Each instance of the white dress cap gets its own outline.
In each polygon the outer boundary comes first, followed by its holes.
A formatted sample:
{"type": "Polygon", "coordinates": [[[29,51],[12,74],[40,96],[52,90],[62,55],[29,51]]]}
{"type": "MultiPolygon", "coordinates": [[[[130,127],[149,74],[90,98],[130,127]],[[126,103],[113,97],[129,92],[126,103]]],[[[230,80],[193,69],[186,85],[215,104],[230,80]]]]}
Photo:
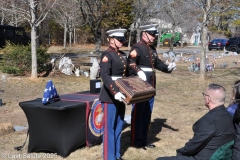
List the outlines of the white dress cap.
{"type": "Polygon", "coordinates": [[[124,37],[124,35],[127,30],[125,29],[112,29],[114,30],[109,30],[105,33],[107,33],[109,37],[124,37]]]}
{"type": "Polygon", "coordinates": [[[158,24],[152,24],[148,25],[140,26],[139,28],[144,31],[157,31],[158,24]]]}

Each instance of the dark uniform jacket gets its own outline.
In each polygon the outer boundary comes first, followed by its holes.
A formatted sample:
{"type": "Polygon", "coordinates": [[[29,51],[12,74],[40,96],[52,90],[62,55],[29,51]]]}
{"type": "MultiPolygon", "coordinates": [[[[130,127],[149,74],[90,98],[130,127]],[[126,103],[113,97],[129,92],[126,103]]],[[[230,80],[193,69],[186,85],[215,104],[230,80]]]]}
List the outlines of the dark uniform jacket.
{"type": "Polygon", "coordinates": [[[102,88],[101,88],[99,100],[102,102],[104,102],[113,103],[114,97],[114,96],[118,91],[119,93],[119,89],[116,85],[114,80],[112,80],[112,77],[122,77],[129,76],[129,70],[127,57],[125,53],[121,51],[118,51],[118,52],[113,49],[109,47],[107,50],[102,53],[100,64],[101,77],[103,82],[102,88]]]}
{"type": "Polygon", "coordinates": [[[167,73],[171,73],[171,71],[168,71],[168,65],[164,64],[158,57],[156,49],[152,46],[147,44],[145,41],[141,40],[139,42],[133,45],[130,51],[129,58],[128,56],[129,61],[133,74],[137,75],[137,72],[141,70],[141,67],[148,68],[152,69],[152,72],[143,72],[145,73],[147,78],[147,82],[153,86],[155,88],[156,83],[155,70],[156,69],[163,72],[167,73]],[[135,50],[136,51],[136,55],[130,53],[135,50]],[[136,64],[137,65],[132,65],[132,64],[136,64]]]}
{"type": "MultiPolygon", "coordinates": [[[[224,105],[221,105],[211,110],[196,122],[193,126],[193,130],[194,134],[193,138],[188,141],[183,148],[178,149],[177,151],[177,155],[191,156],[195,158],[193,159],[200,160],[209,160],[212,155],[218,148],[227,143],[233,140],[234,140],[235,135],[235,131],[231,116],[226,109],[224,105]]],[[[184,160],[184,157],[180,156],[179,157],[180,160],[184,160]]]]}

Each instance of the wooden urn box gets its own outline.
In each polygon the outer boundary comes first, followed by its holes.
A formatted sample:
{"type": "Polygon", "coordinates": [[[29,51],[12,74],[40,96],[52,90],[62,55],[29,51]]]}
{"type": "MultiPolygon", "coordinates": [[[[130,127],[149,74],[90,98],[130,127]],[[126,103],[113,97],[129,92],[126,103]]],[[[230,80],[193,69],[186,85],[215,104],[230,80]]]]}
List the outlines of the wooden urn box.
{"type": "Polygon", "coordinates": [[[144,81],[137,76],[131,76],[133,77],[128,77],[120,78],[115,81],[116,85],[118,86],[120,90],[126,97],[127,98],[122,101],[127,105],[139,102],[147,101],[151,99],[155,94],[156,91],[148,82],[144,81]]]}

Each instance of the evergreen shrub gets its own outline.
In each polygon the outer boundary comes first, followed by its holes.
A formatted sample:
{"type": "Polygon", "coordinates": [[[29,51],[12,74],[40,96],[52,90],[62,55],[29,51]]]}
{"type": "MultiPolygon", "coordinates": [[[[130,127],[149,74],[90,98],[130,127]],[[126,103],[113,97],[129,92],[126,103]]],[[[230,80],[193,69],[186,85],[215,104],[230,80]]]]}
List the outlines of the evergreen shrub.
{"type": "MultiPolygon", "coordinates": [[[[32,63],[31,48],[30,44],[26,46],[22,45],[16,45],[9,42],[7,42],[6,45],[7,46],[3,49],[2,50],[3,54],[2,59],[0,65],[0,70],[4,73],[19,75],[26,75],[30,73],[31,71],[32,63]]],[[[49,65],[46,65],[49,60],[50,60],[50,55],[46,53],[47,51],[47,49],[45,48],[41,48],[41,47],[37,49],[37,69],[38,73],[49,70],[49,65]]]]}

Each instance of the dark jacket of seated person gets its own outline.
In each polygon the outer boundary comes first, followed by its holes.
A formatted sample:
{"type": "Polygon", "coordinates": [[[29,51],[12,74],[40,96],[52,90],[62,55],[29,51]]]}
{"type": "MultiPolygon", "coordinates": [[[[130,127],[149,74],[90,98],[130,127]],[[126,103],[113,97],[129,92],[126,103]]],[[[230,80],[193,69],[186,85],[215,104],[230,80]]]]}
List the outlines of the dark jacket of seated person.
{"type": "Polygon", "coordinates": [[[200,118],[193,126],[193,130],[194,134],[192,138],[186,143],[184,147],[176,150],[177,155],[172,157],[160,157],[156,160],[209,160],[214,152],[220,147],[225,144],[235,139],[235,131],[231,116],[226,109],[224,105],[225,102],[226,92],[225,88],[217,84],[210,84],[206,90],[206,91],[202,93],[204,99],[205,105],[210,111],[200,118]]]}

